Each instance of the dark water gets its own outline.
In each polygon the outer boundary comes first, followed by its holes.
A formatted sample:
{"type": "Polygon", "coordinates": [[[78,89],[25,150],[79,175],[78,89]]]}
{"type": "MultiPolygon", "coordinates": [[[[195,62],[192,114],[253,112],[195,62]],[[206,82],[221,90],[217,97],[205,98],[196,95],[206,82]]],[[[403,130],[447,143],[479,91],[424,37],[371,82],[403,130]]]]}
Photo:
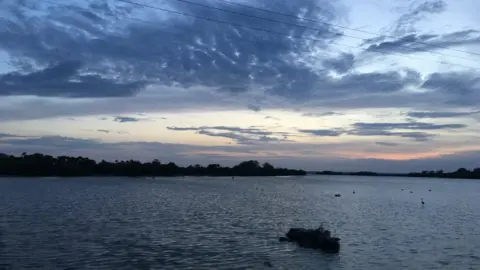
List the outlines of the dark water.
{"type": "Polygon", "coordinates": [[[278,269],[480,269],[480,181],[460,180],[306,176],[287,178],[191,178],[176,179],[168,178],[152,180],[119,178],[101,179],[86,178],[0,179],[0,269],[265,269],[264,262],[268,261],[278,269]],[[339,255],[328,255],[296,247],[292,244],[278,242],[277,238],[291,226],[316,227],[322,223],[341,239],[342,249],[339,255]],[[419,202],[422,196],[426,203],[423,207],[419,202]],[[332,196],[337,192],[343,195],[339,198],[332,196]]]}

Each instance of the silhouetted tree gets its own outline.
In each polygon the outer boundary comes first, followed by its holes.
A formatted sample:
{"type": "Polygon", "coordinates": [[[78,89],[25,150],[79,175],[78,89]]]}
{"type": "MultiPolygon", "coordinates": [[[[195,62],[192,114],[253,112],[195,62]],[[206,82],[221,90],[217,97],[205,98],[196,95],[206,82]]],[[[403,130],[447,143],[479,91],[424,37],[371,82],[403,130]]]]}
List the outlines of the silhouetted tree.
{"type": "Polygon", "coordinates": [[[406,174],[398,173],[386,173],[364,172],[344,172],[326,171],[316,172],[316,174],[327,175],[343,175],[366,176],[395,176],[406,177],[404,176],[411,177],[427,177],[450,178],[455,178],[476,179],[480,179],[480,168],[476,168],[471,171],[465,168],[461,168],[453,172],[444,172],[443,170],[433,171],[429,171],[425,170],[421,172],[414,172],[406,174]]]}
{"type": "Polygon", "coordinates": [[[256,160],[245,161],[231,168],[222,166],[218,164],[211,164],[206,167],[196,164],[195,166],[181,167],[172,162],[163,165],[157,158],[150,162],[144,163],[134,160],[121,161],[117,160],[110,162],[103,160],[98,163],[94,160],[84,157],[75,157],[61,156],[55,157],[38,153],[29,155],[23,152],[19,157],[0,153],[0,175],[7,176],[178,176],[182,175],[203,176],[263,176],[286,175],[305,175],[306,171],[276,168],[266,162],[263,167],[256,160]]]}

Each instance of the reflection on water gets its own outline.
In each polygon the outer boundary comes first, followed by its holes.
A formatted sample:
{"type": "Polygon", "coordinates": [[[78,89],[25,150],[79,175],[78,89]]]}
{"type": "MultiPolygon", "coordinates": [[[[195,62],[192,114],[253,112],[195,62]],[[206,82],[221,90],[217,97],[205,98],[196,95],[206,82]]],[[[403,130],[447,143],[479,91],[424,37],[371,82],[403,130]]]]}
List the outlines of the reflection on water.
{"type": "Polygon", "coordinates": [[[0,179],[0,268],[13,269],[265,269],[264,262],[270,262],[275,269],[480,269],[480,202],[478,198],[480,182],[473,180],[459,180],[308,176],[280,178],[188,178],[134,179],[120,178],[100,179],[86,178],[0,179]],[[290,243],[278,243],[278,237],[292,226],[318,227],[321,223],[342,239],[342,249],[339,255],[328,255],[300,248],[290,243]],[[420,198],[424,198],[425,205],[421,205],[420,198]],[[342,197],[333,196],[338,192],[342,197]]]}

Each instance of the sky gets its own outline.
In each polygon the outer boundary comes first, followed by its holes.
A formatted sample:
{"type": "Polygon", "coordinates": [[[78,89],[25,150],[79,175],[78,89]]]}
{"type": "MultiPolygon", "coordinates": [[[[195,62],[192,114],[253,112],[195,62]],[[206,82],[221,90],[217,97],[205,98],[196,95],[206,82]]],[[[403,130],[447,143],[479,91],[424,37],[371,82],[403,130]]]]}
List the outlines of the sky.
{"type": "Polygon", "coordinates": [[[321,0],[271,1],[247,0],[2,0],[0,6],[0,153],[16,154],[37,152],[54,155],[86,156],[99,160],[123,160],[127,159],[172,161],[180,165],[217,163],[230,166],[244,160],[254,159],[277,166],[310,170],[322,170],[399,172],[480,167],[480,32],[477,0],[390,0],[349,0],[333,1],[321,0]]]}

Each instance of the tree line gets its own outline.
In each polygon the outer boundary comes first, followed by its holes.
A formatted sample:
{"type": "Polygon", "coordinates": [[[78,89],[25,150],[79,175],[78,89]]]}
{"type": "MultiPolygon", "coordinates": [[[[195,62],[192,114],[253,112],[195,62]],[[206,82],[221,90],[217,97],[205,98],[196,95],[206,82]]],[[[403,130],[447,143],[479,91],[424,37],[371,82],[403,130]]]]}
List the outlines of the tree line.
{"type": "Polygon", "coordinates": [[[451,172],[445,172],[442,170],[435,171],[431,171],[413,172],[408,174],[408,176],[413,177],[431,177],[450,178],[454,178],[475,179],[480,179],[480,168],[476,168],[471,170],[469,170],[465,168],[460,168],[455,171],[451,172]]]}
{"type": "Polygon", "coordinates": [[[461,168],[457,170],[452,172],[444,172],[443,170],[433,171],[427,171],[425,170],[421,172],[401,173],[380,173],[368,171],[354,172],[344,172],[326,171],[316,172],[316,174],[323,175],[340,175],[363,176],[386,176],[409,177],[420,177],[443,178],[447,178],[470,179],[480,179],[480,168],[476,168],[472,170],[469,170],[465,168],[461,168]]]}
{"type": "Polygon", "coordinates": [[[218,164],[211,164],[207,166],[195,165],[191,165],[187,167],[181,167],[172,162],[167,163],[163,163],[156,159],[150,162],[143,163],[135,160],[126,160],[110,162],[103,160],[100,162],[84,157],[78,157],[60,156],[56,157],[39,153],[31,154],[24,153],[19,156],[9,155],[0,153],[0,176],[61,176],[65,177],[70,176],[276,176],[299,175],[305,175],[306,171],[282,168],[277,168],[268,163],[261,164],[255,160],[244,161],[237,165],[232,167],[224,167],[218,164]]]}

